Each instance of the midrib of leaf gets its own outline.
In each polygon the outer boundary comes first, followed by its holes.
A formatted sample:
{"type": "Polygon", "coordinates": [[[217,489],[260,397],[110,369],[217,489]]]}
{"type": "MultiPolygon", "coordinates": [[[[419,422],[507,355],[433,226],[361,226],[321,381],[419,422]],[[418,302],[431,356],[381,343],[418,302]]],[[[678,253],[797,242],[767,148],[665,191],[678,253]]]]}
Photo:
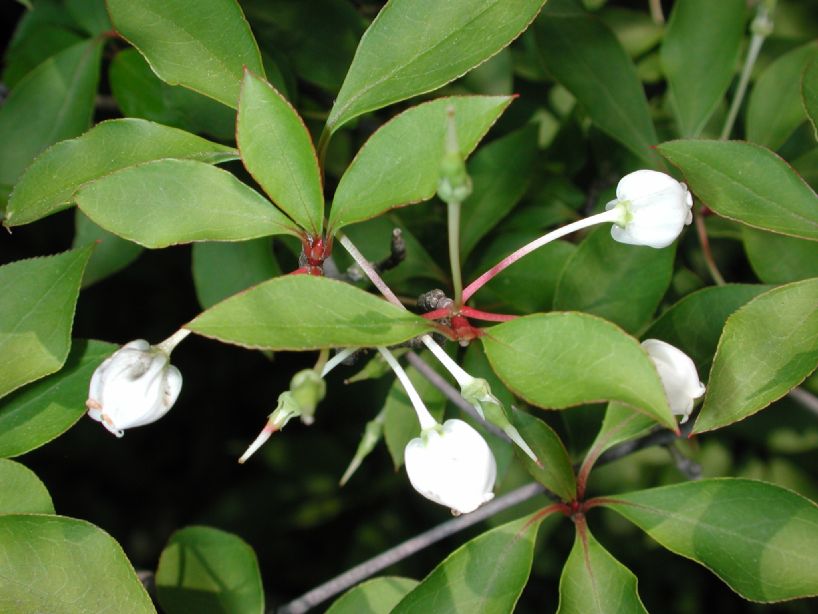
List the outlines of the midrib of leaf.
{"type": "Polygon", "coordinates": [[[577,524],[577,536],[581,541],[584,562],[592,587],[593,598],[598,612],[604,612],[599,597],[599,591],[596,580],[590,560],[590,554],[588,546],[587,533],[587,527],[583,519],[582,524],[577,524]]]}
{"type": "MultiPolygon", "coordinates": [[[[494,8],[501,0],[496,0],[487,6],[473,17],[462,24],[455,30],[451,31],[438,41],[431,46],[409,57],[403,64],[399,64],[369,85],[363,88],[355,95],[350,98],[346,104],[338,110],[337,117],[341,117],[354,103],[374,88],[391,78],[396,74],[412,64],[425,55],[435,52],[439,46],[440,46],[461,30],[471,24],[485,13],[494,8]]],[[[391,1],[384,7],[383,11],[389,10],[393,5],[391,1]]],[[[377,18],[370,27],[374,27],[378,20],[377,18]]]]}
{"type": "MultiPolygon", "coordinates": [[[[818,230],[818,225],[815,221],[805,217],[799,213],[782,206],[775,201],[769,199],[765,196],[755,191],[748,186],[736,180],[733,176],[723,172],[716,166],[712,166],[702,162],[694,156],[679,152],[675,153],[688,161],[700,162],[707,167],[715,174],[724,179],[733,186],[737,186],[741,190],[757,198],[773,208],[800,219],[808,225],[818,230]]],[[[771,229],[747,222],[725,214],[724,216],[748,225],[767,230],[771,229]]],[[[810,190],[818,203],[818,197],[805,183],[805,187],[810,190]]],[[[807,237],[800,237],[809,240],[807,237]]]]}

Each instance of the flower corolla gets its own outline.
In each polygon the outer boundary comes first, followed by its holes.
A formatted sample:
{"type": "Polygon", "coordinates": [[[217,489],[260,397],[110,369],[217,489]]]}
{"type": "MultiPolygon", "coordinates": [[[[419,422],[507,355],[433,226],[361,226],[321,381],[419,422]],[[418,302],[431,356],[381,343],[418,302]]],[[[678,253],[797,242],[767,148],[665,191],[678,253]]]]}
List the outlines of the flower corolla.
{"type": "Polygon", "coordinates": [[[686,422],[691,414],[696,399],[704,395],[706,389],[699,379],[696,367],[691,358],[686,354],[671,344],[655,339],[646,339],[641,344],[653,362],[657,370],[672,412],[672,414],[682,416],[681,423],[686,422]]]}

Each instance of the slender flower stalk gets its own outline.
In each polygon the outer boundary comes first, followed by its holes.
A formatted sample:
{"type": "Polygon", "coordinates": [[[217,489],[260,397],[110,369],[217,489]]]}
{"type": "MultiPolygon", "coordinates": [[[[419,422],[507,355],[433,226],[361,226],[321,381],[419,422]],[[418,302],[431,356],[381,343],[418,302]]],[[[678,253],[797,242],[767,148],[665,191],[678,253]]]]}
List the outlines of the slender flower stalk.
{"type": "Polygon", "coordinates": [[[455,306],[462,305],[463,286],[460,259],[460,223],[461,203],[456,201],[447,203],[448,224],[448,244],[455,306]]]}
{"type": "Polygon", "coordinates": [[[325,363],[321,371],[320,376],[323,378],[327,376],[332,370],[357,351],[359,348],[347,348],[337,353],[325,363]]]}
{"type": "Polygon", "coordinates": [[[489,269],[465,288],[462,300],[467,301],[482,287],[499,273],[525,256],[537,249],[555,240],[579,230],[603,223],[620,221],[621,212],[616,209],[612,209],[572,223],[550,232],[520,248],[489,269]]]}
{"type": "Polygon", "coordinates": [[[431,336],[427,334],[422,336],[421,340],[427,347],[450,373],[461,387],[468,385],[473,379],[468,373],[459,366],[431,336]]]}
{"type": "Polygon", "coordinates": [[[166,339],[155,346],[166,354],[170,355],[177,345],[187,337],[191,332],[189,329],[181,328],[166,339]]]}
{"type": "Polygon", "coordinates": [[[340,232],[335,235],[339,242],[348,252],[366,275],[388,301],[405,310],[405,306],[379,275],[372,265],[349,239],[347,236],[340,232]]]}
{"type": "Polygon", "coordinates": [[[746,93],[754,66],[764,42],[773,30],[772,15],[776,2],[768,0],[761,0],[758,5],[757,12],[751,26],[752,35],[748,50],[736,90],[719,140],[727,140],[731,134],[740,108],[746,93]]]}
{"type": "Polygon", "coordinates": [[[403,386],[418,417],[421,429],[424,430],[436,427],[438,423],[428,410],[405,371],[389,350],[384,347],[378,347],[378,350],[392,369],[403,386]]]}

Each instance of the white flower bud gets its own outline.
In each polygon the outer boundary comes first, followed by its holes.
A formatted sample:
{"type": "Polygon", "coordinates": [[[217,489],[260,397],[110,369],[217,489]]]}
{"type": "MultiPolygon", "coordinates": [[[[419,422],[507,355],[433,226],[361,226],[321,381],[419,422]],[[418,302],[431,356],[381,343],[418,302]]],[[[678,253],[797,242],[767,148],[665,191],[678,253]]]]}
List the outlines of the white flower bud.
{"type": "Polygon", "coordinates": [[[689,356],[671,344],[655,339],[646,339],[641,344],[655,365],[667,397],[672,414],[682,416],[681,424],[686,422],[691,414],[695,400],[701,397],[705,392],[705,386],[700,381],[695,365],[689,356]]]}
{"type": "Polygon", "coordinates": [[[413,487],[423,496],[435,502],[450,508],[456,513],[469,513],[493,498],[493,488],[496,477],[496,462],[488,445],[478,432],[463,420],[451,419],[440,425],[425,429],[418,438],[413,439],[407,444],[404,454],[407,473],[413,487]]]}
{"type": "Polygon", "coordinates": [[[640,170],[629,174],[620,180],[616,189],[617,198],[606,205],[606,210],[616,209],[621,213],[611,229],[612,238],[623,243],[661,248],[667,247],[679,236],[684,226],[692,222],[692,196],[684,184],[663,173],[650,170],[640,170]]]}
{"type": "Polygon", "coordinates": [[[125,429],[152,423],[162,417],[171,409],[181,390],[182,377],[178,369],[169,363],[169,356],[165,351],[151,346],[146,340],[135,340],[123,346],[103,362],[96,370],[91,379],[88,399],[86,403],[89,417],[102,423],[105,428],[118,437],[122,437],[125,429]]]}

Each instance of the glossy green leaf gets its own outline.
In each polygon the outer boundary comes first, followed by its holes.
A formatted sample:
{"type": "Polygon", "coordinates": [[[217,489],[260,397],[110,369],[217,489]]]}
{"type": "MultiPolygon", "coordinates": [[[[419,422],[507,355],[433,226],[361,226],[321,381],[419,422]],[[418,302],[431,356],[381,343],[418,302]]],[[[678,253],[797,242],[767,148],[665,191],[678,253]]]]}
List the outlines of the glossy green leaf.
{"type": "Polygon", "coordinates": [[[727,318],[740,307],[753,298],[770,289],[770,286],[743,284],[728,284],[730,285],[707,287],[687,295],[664,312],[643,335],[643,338],[656,338],[667,342],[679,348],[689,355],[699,369],[699,375],[704,376],[709,367],[716,349],[718,341],[727,318]]]}
{"type": "Polygon", "coordinates": [[[287,56],[300,78],[333,92],[337,92],[350,65],[359,39],[365,28],[364,21],[354,6],[343,0],[311,0],[307,2],[300,0],[242,0],[241,5],[259,39],[262,49],[270,48],[287,56]]]}
{"type": "Polygon", "coordinates": [[[611,237],[610,228],[607,224],[594,230],[585,238],[565,265],[557,287],[554,299],[554,309],[584,311],[607,319],[617,324],[627,331],[634,333],[640,330],[652,317],[671,282],[675,252],[675,244],[663,249],[656,249],[619,243],[611,237]]]}
{"type": "Polygon", "coordinates": [[[530,125],[522,129],[505,136],[481,148],[474,156],[468,166],[468,171],[473,183],[473,190],[462,206],[461,255],[463,259],[467,258],[480,239],[486,235],[514,208],[526,191],[531,180],[537,155],[537,129],[530,125]]]}
{"type": "Polygon", "coordinates": [[[768,149],[745,142],[735,141],[680,140],[664,143],[658,147],[661,154],[682,171],[691,190],[706,205],[720,215],[756,227],[787,235],[818,240],[818,196],[786,162],[768,149]]]}
{"type": "Polygon", "coordinates": [[[559,587],[560,597],[557,614],[648,614],[637,592],[637,577],[598,543],[584,522],[577,524],[574,544],[561,574],[559,587]]]}
{"type": "Polygon", "coordinates": [[[818,277],[818,242],[779,235],[744,226],[742,230],[742,238],[745,250],[753,270],[761,281],[772,284],[787,283],[813,277],[818,277]]]}
{"type": "Polygon", "coordinates": [[[506,614],[512,611],[529,578],[533,557],[534,543],[541,519],[535,520],[525,517],[491,530],[471,540],[453,552],[399,602],[391,614],[413,614],[419,612],[434,612],[440,614],[461,612],[464,604],[468,604],[468,611],[484,614],[506,614]]]}
{"type": "Polygon", "coordinates": [[[13,185],[26,167],[42,150],[56,142],[79,135],[89,127],[94,107],[94,101],[99,75],[102,45],[100,41],[86,41],[71,46],[46,60],[19,82],[0,108],[0,134],[4,135],[0,148],[0,184],[13,185]]]}
{"type": "Polygon", "coordinates": [[[670,100],[678,123],[680,135],[686,137],[698,137],[723,98],[737,69],[745,27],[746,4],[745,0],[680,0],[674,3],[661,49],[662,68],[668,80],[670,100]]]}
{"type": "Polygon", "coordinates": [[[410,108],[382,126],[361,148],[342,177],[335,194],[329,218],[329,227],[335,231],[346,225],[372,218],[392,208],[428,200],[436,193],[443,153],[447,111],[449,106],[454,106],[458,141],[463,158],[468,156],[511,101],[510,97],[469,96],[442,98],[410,108]]]}
{"type": "Polygon", "coordinates": [[[247,71],[244,76],[239,104],[237,127],[237,141],[244,165],[276,205],[313,236],[321,236],[323,224],[323,191],[318,162],[309,132],[295,109],[269,83],[247,71]]]}
{"type": "MultiPolygon", "coordinates": [[[[566,241],[556,240],[534,251],[510,266],[494,278],[474,296],[482,305],[491,306],[491,311],[509,311],[522,314],[551,310],[559,279],[567,263],[577,249],[575,245],[566,241]]],[[[545,231],[532,228],[526,231],[512,232],[497,236],[485,249],[475,271],[474,276],[488,269],[518,248],[541,236],[545,231]]]]}
{"type": "Polygon", "coordinates": [[[390,614],[392,610],[404,596],[418,585],[418,581],[412,579],[393,576],[387,576],[373,579],[362,583],[349,590],[333,603],[325,614],[390,614]]]}
{"type": "Polygon", "coordinates": [[[529,402],[544,408],[560,409],[579,404],[604,400],[618,400],[646,413],[665,426],[675,429],[675,420],[671,415],[663,389],[653,364],[638,342],[613,324],[597,317],[579,313],[565,312],[526,316],[492,327],[481,339],[494,370],[511,390],[529,402]]]}
{"type": "Polygon", "coordinates": [[[14,89],[19,82],[31,71],[43,62],[67,48],[85,40],[78,33],[61,26],[50,24],[42,24],[29,30],[25,36],[19,38],[6,50],[4,58],[4,66],[2,74],[3,83],[10,89],[14,89]]]}
{"type": "Polygon", "coordinates": [[[237,107],[244,67],[257,74],[264,75],[260,53],[237,0],[201,0],[195,3],[169,2],[162,0],[107,0],[108,10],[117,31],[143,54],[159,77],[171,85],[180,85],[213,98],[233,108],[237,107]]]}
{"type": "Polygon", "coordinates": [[[812,60],[803,71],[801,83],[801,95],[805,111],[813,127],[816,140],[818,140],[818,60],[812,60]]]}
{"type": "Polygon", "coordinates": [[[632,407],[616,402],[611,402],[607,406],[603,421],[598,433],[589,449],[588,456],[598,456],[618,444],[634,439],[647,433],[656,426],[655,422],[645,414],[635,411],[632,407]]]}
{"type": "MultiPolygon", "coordinates": [[[[416,413],[412,404],[401,383],[396,378],[390,388],[383,406],[384,416],[383,434],[386,445],[392,459],[395,471],[404,465],[404,450],[410,440],[420,435],[420,427],[416,413]]],[[[446,405],[446,399],[440,390],[433,385],[413,367],[409,366],[406,370],[407,374],[432,415],[439,421],[443,419],[444,412],[446,405]]]]}
{"type": "Polygon", "coordinates": [[[98,341],[75,340],[64,366],[59,372],[13,393],[0,402],[0,457],[12,457],[21,455],[39,447],[59,436],[76,423],[86,412],[85,402],[88,396],[89,382],[94,370],[117,349],[117,345],[98,341]]]}
{"type": "Polygon", "coordinates": [[[61,142],[48,149],[33,162],[17,184],[9,200],[6,225],[11,226],[29,223],[68,207],[79,189],[116,171],[139,164],[164,158],[190,159],[213,164],[237,158],[237,153],[234,149],[211,142],[186,132],[144,120],[127,118],[102,122],[78,138],[61,142]]]}
{"type": "Polygon", "coordinates": [[[142,55],[133,48],[127,48],[116,54],[110,64],[108,75],[111,92],[123,115],[134,118],[140,118],[198,133],[208,134],[222,141],[235,141],[236,110],[217,101],[180,86],[171,86],[158,78],[142,55]]]}
{"type": "Polygon", "coordinates": [[[518,459],[522,461],[531,475],[541,484],[554,493],[558,495],[565,501],[576,499],[576,484],[574,472],[568,453],[558,435],[543,421],[522,411],[514,410],[512,414],[512,422],[522,437],[531,448],[543,466],[538,466],[517,446],[513,446],[518,459]]]}
{"type": "Polygon", "coordinates": [[[7,459],[0,459],[0,515],[5,514],[39,513],[44,514],[54,514],[54,509],[52,500],[45,486],[35,473],[23,465],[7,459]]]}
{"type": "Polygon", "coordinates": [[[416,95],[431,91],[464,74],[502,49],[525,30],[540,10],[545,0],[450,0],[444,3],[433,0],[392,0],[381,11],[364,34],[326,124],[332,132],[354,117],[416,95]],[[422,16],[423,27],[418,27],[418,17],[422,16]]]}
{"type": "Polygon", "coordinates": [[[278,350],[304,350],[331,347],[369,347],[397,344],[432,330],[432,325],[426,320],[349,284],[324,278],[305,275],[279,277],[258,285],[209,309],[185,326],[196,333],[222,341],[252,348],[278,350]]]}
{"type": "Polygon", "coordinates": [[[226,298],[257,284],[279,275],[281,271],[273,254],[270,238],[262,238],[253,240],[233,243],[227,242],[214,242],[194,243],[192,253],[192,270],[196,293],[200,305],[206,309],[226,298]]]}
{"type": "Polygon", "coordinates": [[[694,427],[694,432],[708,431],[734,423],[762,409],[802,382],[818,365],[818,277],[774,288],[750,301],[728,318],[716,352],[703,407],[694,427]]]}
{"type": "Polygon", "coordinates": [[[59,370],[66,359],[71,343],[70,337],[75,307],[84,268],[92,250],[87,247],[52,256],[17,261],[0,267],[0,288],[5,289],[0,295],[0,398],[27,383],[59,370]]]}
{"type": "Polygon", "coordinates": [[[650,166],[662,163],[651,148],[658,142],[644,92],[632,62],[616,38],[602,21],[584,12],[572,0],[550,0],[533,29],[540,58],[549,72],[573,94],[599,128],[624,145],[650,166]]]}
{"type": "Polygon", "coordinates": [[[0,581],[4,589],[0,592],[0,611],[14,613],[52,612],[79,613],[102,613],[155,614],[156,610],[119,544],[104,531],[84,521],[54,515],[10,514],[0,516],[0,581]]]}
{"type": "Polygon", "coordinates": [[[92,36],[96,36],[112,30],[112,25],[107,13],[105,0],[65,0],[65,7],[67,12],[86,34],[92,36]]]}
{"type": "Polygon", "coordinates": [[[705,479],[618,495],[606,505],[637,525],[668,550],[700,563],[712,571],[744,598],[760,602],[774,602],[818,594],[818,507],[812,502],[790,491],[771,484],[743,479],[705,479]]]}
{"type": "Polygon", "coordinates": [[[88,219],[86,215],[77,208],[75,219],[75,234],[73,244],[75,248],[87,245],[94,245],[94,249],[84,272],[82,286],[87,287],[125,268],[140,256],[142,248],[103,229],[88,219]]]}
{"type": "Polygon", "coordinates": [[[746,136],[748,140],[775,150],[779,149],[805,119],[804,109],[801,98],[801,76],[806,66],[818,57],[818,45],[814,42],[794,49],[778,58],[767,67],[756,82],[750,94],[746,118],[746,136]]]}
{"type": "Polygon", "coordinates": [[[195,526],[176,531],[170,538],[161,555],[155,578],[157,595],[164,612],[168,614],[186,614],[194,612],[198,614],[262,614],[264,610],[264,594],[256,556],[252,548],[236,535],[209,527],[195,526]]]}
{"type": "Polygon", "coordinates": [[[194,241],[238,241],[276,234],[296,234],[293,224],[267,200],[227,171],[193,160],[164,159],[129,167],[106,176],[80,189],[75,196],[78,206],[95,223],[114,234],[149,248],[157,248],[194,241]]]}

